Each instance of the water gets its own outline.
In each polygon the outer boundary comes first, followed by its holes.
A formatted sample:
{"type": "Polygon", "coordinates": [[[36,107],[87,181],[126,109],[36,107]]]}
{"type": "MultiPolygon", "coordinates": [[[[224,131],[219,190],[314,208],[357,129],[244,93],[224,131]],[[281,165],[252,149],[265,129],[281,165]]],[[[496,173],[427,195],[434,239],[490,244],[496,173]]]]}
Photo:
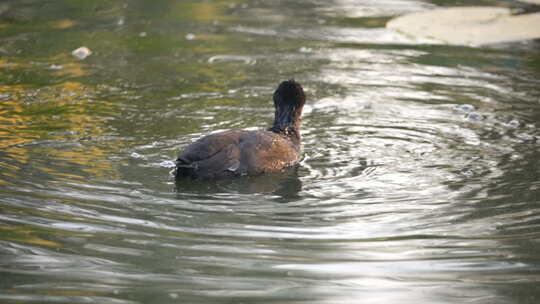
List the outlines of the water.
{"type": "MultiPolygon", "coordinates": [[[[537,41],[481,48],[454,47],[425,43],[384,30],[385,23],[394,15],[455,4],[451,1],[233,1],[11,1],[0,4],[0,303],[538,303],[540,296],[540,152],[538,148],[540,112],[540,50],[537,41]],[[304,85],[308,99],[302,127],[305,159],[300,166],[278,174],[214,182],[174,181],[170,175],[172,161],[181,148],[207,132],[236,128],[265,128],[273,118],[271,94],[279,82],[292,77],[304,85]],[[72,56],[70,52],[84,45],[93,53],[83,61],[72,56]]],[[[523,7],[508,0],[494,4],[523,7]]]]}

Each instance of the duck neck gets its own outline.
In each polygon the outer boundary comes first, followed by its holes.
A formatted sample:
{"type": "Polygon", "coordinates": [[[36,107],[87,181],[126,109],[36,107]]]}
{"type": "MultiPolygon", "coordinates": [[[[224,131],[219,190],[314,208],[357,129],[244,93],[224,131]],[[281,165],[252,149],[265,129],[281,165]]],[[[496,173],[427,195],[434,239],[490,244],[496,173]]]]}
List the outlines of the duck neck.
{"type": "Polygon", "coordinates": [[[299,109],[291,105],[287,105],[276,108],[275,117],[273,125],[269,130],[273,132],[285,135],[291,138],[295,142],[299,143],[300,139],[300,129],[301,123],[299,109]]]}

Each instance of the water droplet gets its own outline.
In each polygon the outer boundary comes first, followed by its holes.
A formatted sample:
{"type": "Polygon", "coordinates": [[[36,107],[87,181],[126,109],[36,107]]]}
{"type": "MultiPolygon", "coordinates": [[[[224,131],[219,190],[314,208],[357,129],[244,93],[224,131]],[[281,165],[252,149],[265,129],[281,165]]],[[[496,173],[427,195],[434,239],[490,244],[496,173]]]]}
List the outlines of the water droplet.
{"type": "Polygon", "coordinates": [[[466,117],[469,120],[474,122],[478,122],[484,120],[485,118],[484,116],[478,113],[474,112],[467,114],[466,117]]]}
{"type": "Polygon", "coordinates": [[[175,162],[168,160],[164,161],[162,161],[159,165],[162,167],[168,168],[172,168],[176,167],[176,166],[175,162]]]}
{"type": "Polygon", "coordinates": [[[140,154],[136,152],[132,152],[130,156],[133,158],[138,158],[136,159],[143,158],[143,155],[140,154]]]}
{"type": "Polygon", "coordinates": [[[475,108],[475,107],[469,104],[461,104],[463,105],[459,105],[454,108],[457,110],[463,111],[466,112],[470,112],[476,109],[475,108]]]}
{"type": "Polygon", "coordinates": [[[517,128],[520,126],[520,122],[518,120],[514,119],[506,123],[506,124],[508,127],[517,128]]]}

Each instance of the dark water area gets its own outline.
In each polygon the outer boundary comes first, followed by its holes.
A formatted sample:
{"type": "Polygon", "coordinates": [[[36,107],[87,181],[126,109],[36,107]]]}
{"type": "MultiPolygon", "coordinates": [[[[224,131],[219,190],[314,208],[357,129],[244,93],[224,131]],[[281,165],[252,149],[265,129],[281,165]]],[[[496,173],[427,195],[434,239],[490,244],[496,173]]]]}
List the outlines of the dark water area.
{"type": "MultiPolygon", "coordinates": [[[[431,44],[385,30],[385,23],[394,16],[446,5],[463,5],[458,1],[354,1],[350,0],[260,1],[155,1],[3,0],[0,4],[0,303],[538,303],[540,299],[540,45],[533,41],[477,48],[431,44]],[[304,158],[301,164],[282,173],[220,181],[175,181],[170,174],[176,153],[203,134],[227,129],[266,128],[274,118],[271,96],[279,81],[292,78],[303,84],[307,97],[302,129],[304,158]],[[83,45],[93,53],[82,61],[70,53],[83,45]]],[[[469,1],[467,5],[497,5],[529,10],[529,6],[512,1],[469,1]]]]}

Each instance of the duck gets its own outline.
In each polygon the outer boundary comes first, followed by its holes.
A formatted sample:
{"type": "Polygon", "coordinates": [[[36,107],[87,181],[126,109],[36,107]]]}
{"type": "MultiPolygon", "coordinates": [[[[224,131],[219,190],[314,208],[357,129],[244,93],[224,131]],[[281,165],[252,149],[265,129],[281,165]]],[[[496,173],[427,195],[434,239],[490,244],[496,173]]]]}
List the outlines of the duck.
{"type": "Polygon", "coordinates": [[[305,96],[303,87],[293,79],[281,82],[273,94],[274,112],[274,122],[270,128],[261,130],[230,130],[206,135],[184,148],[177,158],[174,174],[177,179],[185,178],[200,179],[221,179],[242,176],[251,176],[282,171],[286,168],[297,165],[301,159],[301,137],[300,132],[302,111],[305,103],[305,96]]]}

